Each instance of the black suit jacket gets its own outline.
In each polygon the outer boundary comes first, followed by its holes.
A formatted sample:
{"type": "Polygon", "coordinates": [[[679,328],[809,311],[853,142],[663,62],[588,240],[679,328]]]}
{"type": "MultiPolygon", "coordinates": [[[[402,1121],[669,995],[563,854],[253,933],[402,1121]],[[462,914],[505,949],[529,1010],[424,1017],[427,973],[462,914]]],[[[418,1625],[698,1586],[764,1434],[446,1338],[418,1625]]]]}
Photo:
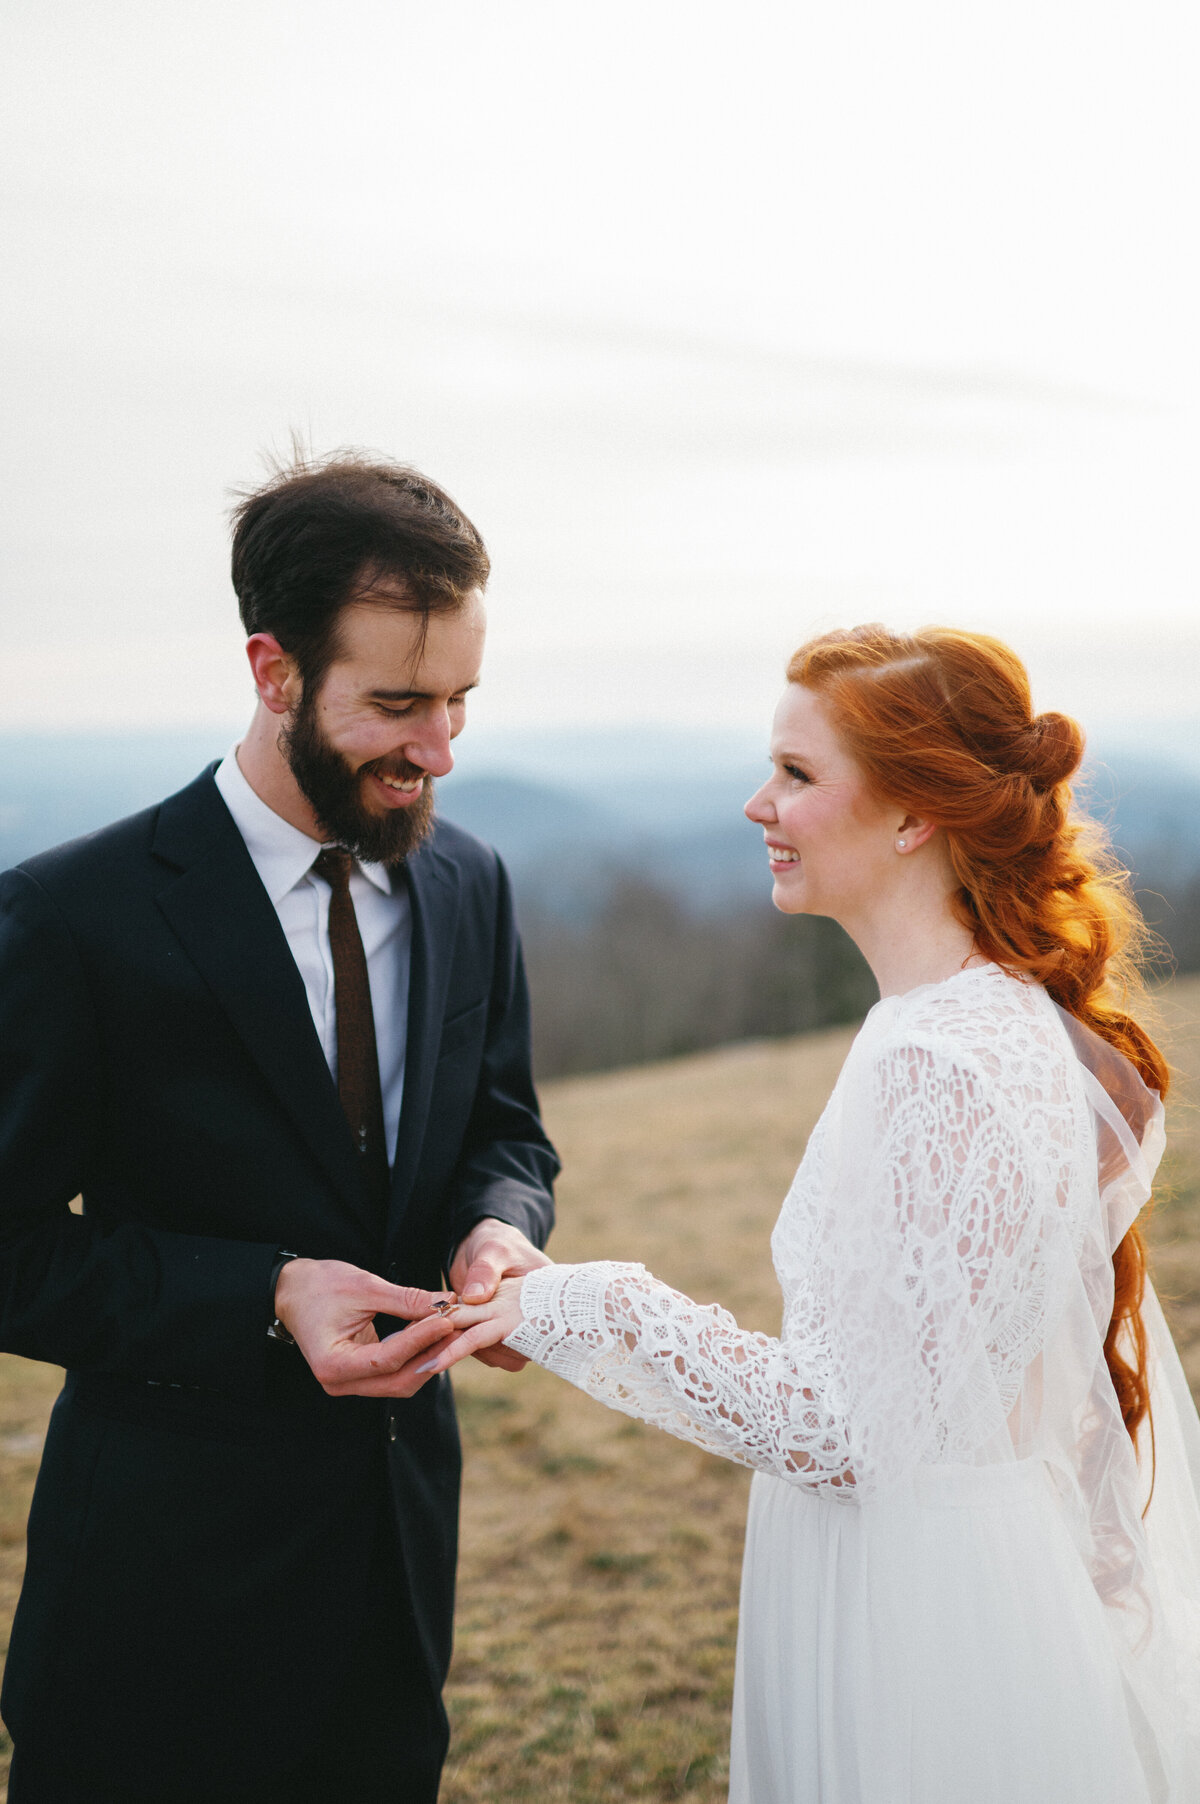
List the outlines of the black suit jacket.
{"type": "Polygon", "coordinates": [[[436,1288],[457,1244],[480,1217],[500,1217],[542,1245],[551,1226],[555,1155],[540,1126],[530,1074],[527,996],[506,876],[492,851],[443,823],[407,865],[414,929],[403,1105],[387,1220],[372,1205],[284,932],[209,771],[158,807],[30,861],[0,878],[0,1347],[69,1369],[52,1419],[30,1521],[27,1572],[9,1656],[2,1707],[15,1740],[52,1722],[59,1751],[95,1760],[118,1747],[120,1772],[153,1774],[164,1786],[202,1760],[242,1781],[276,1764],[318,1711],[340,1648],[362,1610],[380,1461],[386,1460],[415,1638],[432,1684],[441,1685],[449,1657],[460,1455],[448,1380],[437,1379],[407,1402],[327,1398],[296,1351],[268,1341],[270,1275],[280,1249],[341,1260],[436,1288]]]}

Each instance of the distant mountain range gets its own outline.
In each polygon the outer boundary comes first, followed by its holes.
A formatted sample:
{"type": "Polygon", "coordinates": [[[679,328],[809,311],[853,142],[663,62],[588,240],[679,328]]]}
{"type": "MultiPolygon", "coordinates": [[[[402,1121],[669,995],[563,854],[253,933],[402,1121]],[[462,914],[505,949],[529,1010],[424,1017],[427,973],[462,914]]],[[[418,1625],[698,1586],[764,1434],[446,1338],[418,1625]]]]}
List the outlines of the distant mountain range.
{"type": "MultiPolygon", "coordinates": [[[[666,729],[656,731],[539,735],[524,744],[482,743],[439,788],[440,812],[496,846],[512,870],[523,909],[578,918],[599,910],[621,877],[634,877],[669,891],[694,912],[704,913],[741,899],[762,898],[768,885],[759,830],[744,819],[740,806],[761,780],[766,768],[761,748],[743,736],[716,737],[666,729]]],[[[180,786],[227,749],[234,735],[217,732],[0,736],[0,867],[134,811],[180,786]]],[[[1200,777],[1181,766],[1123,754],[1086,771],[1084,791],[1091,808],[1109,823],[1122,854],[1146,887],[1174,891],[1200,877],[1200,777]]]]}

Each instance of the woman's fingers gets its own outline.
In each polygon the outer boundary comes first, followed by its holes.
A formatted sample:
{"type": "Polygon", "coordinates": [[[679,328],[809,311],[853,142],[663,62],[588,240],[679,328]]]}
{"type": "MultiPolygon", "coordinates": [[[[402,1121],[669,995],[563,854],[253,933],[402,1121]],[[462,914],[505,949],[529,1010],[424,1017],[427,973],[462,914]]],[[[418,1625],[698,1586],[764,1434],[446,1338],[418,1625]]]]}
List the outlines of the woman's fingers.
{"type": "Polygon", "coordinates": [[[470,1305],[457,1301],[450,1313],[456,1329],[463,1330],[471,1328],[479,1324],[505,1320],[513,1313],[515,1300],[520,1295],[520,1283],[518,1279],[514,1294],[506,1294],[514,1288],[505,1283],[496,1296],[483,1303],[470,1305]]]}
{"type": "Polygon", "coordinates": [[[506,1331],[504,1323],[494,1320],[485,1320],[456,1334],[453,1340],[437,1350],[433,1356],[415,1369],[422,1374],[434,1374],[447,1370],[454,1364],[482,1349],[493,1346],[503,1340],[506,1331]]]}
{"type": "Polygon", "coordinates": [[[479,1324],[496,1320],[497,1311],[493,1302],[480,1305],[470,1306],[458,1302],[447,1314],[447,1319],[451,1319],[456,1330],[463,1331],[479,1324]]]}

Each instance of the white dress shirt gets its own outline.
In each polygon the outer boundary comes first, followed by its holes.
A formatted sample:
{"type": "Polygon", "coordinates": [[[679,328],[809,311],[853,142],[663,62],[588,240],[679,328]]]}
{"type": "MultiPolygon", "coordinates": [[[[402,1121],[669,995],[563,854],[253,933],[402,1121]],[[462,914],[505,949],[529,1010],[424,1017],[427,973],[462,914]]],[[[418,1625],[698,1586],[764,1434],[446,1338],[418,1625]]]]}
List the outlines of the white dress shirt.
{"type": "MultiPolygon", "coordinates": [[[[235,747],[218,767],[214,779],[276,911],[304,985],[316,1030],[335,1083],[337,1078],[336,1014],[333,964],[329,936],[330,885],[310,868],[323,846],[276,814],[253,790],[239,767],[235,747]]],[[[354,862],[348,885],[366,958],[375,1029],[388,1160],[394,1161],[404,1081],[411,946],[411,912],[407,886],[399,877],[394,888],[386,866],[354,862]]]]}

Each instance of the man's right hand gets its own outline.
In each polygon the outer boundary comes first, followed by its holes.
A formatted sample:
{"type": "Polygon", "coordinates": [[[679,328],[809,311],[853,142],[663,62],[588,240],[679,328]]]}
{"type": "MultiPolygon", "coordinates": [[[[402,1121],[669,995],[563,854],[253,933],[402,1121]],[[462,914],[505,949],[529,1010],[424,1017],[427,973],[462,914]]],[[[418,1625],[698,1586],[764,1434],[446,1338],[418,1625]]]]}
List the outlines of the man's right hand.
{"type": "Polygon", "coordinates": [[[431,1376],[406,1373],[398,1387],[395,1370],[454,1332],[452,1321],[431,1310],[447,1295],[389,1283],[380,1277],[345,1262],[294,1258],[282,1267],[276,1286],[274,1309],[325,1391],[331,1395],[410,1396],[422,1387],[431,1376]],[[388,1337],[386,1356],[373,1323],[377,1314],[411,1322],[410,1326],[388,1337]]]}

